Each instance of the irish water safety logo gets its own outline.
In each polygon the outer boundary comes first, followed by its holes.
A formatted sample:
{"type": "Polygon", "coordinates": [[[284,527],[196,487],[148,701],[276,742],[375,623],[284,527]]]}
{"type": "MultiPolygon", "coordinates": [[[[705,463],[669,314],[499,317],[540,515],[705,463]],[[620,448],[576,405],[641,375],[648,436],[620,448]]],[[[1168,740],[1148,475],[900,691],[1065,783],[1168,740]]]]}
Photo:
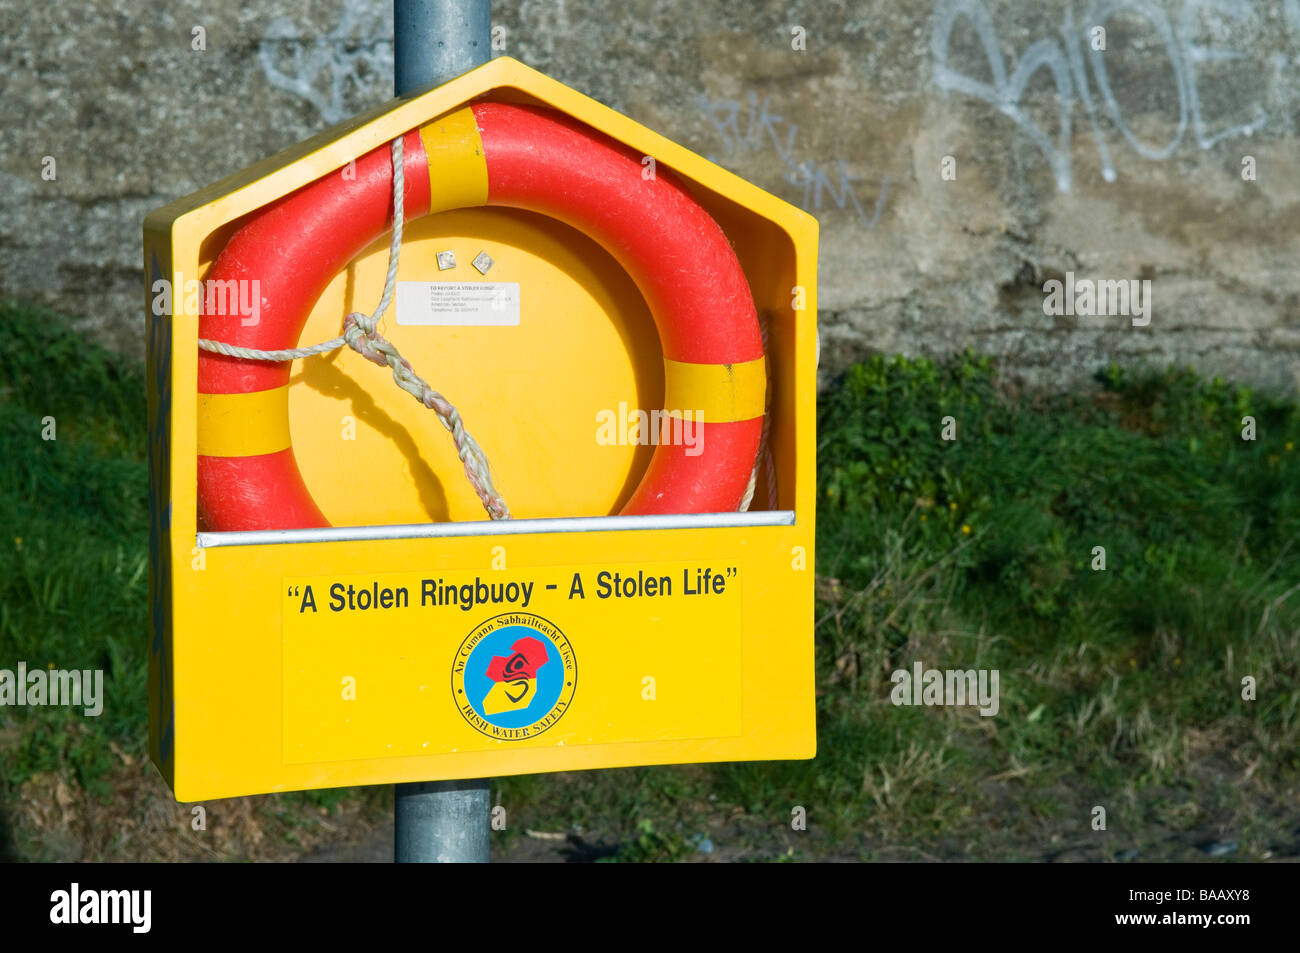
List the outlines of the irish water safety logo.
{"type": "Polygon", "coordinates": [[[532,613],[510,612],[489,619],[469,634],[458,650],[453,664],[452,687],[454,701],[463,717],[478,731],[497,740],[522,740],[534,737],[554,725],[570,706],[576,687],[577,674],[575,653],[566,636],[550,622],[532,613]]]}

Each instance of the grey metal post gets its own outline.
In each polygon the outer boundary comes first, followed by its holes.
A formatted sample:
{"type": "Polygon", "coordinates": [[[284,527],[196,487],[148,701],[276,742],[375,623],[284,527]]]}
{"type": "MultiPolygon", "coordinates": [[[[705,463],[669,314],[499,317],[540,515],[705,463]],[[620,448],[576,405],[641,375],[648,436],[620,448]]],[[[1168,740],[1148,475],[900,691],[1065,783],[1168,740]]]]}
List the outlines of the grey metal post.
{"type": "Polygon", "coordinates": [[[404,96],[432,88],[487,62],[490,57],[491,27],[490,0],[394,0],[395,62],[395,86],[397,96],[404,96]]]}
{"type": "Polygon", "coordinates": [[[399,783],[395,788],[395,861],[399,863],[487,863],[489,854],[489,823],[490,803],[489,784],[487,780],[399,783]]]}
{"type": "MultiPolygon", "coordinates": [[[[486,62],[490,56],[490,0],[394,0],[395,92],[402,97],[435,87],[486,62]]],[[[416,863],[443,862],[484,863],[489,859],[490,792],[487,780],[404,783],[395,786],[395,861],[416,863]]]]}

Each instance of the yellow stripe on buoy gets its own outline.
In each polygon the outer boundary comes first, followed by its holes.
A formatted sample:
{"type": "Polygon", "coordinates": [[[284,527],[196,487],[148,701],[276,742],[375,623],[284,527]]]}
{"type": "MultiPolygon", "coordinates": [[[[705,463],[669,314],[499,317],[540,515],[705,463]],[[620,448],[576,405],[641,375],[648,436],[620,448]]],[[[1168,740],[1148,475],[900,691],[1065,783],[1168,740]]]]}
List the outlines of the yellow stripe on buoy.
{"type": "Polygon", "coordinates": [[[672,412],[689,411],[703,415],[696,418],[715,423],[741,421],[763,416],[765,411],[766,379],[765,358],[733,364],[698,364],[665,360],[665,410],[672,412]]]}
{"type": "Polygon", "coordinates": [[[464,107],[429,123],[418,130],[426,152],[431,189],[431,212],[486,205],[488,197],[488,175],[483,144],[472,110],[464,107]]]}
{"type": "Polygon", "coordinates": [[[277,452],[290,448],[291,442],[288,415],[288,385],[273,389],[242,394],[197,394],[197,452],[201,455],[221,457],[245,457],[277,452]]]}

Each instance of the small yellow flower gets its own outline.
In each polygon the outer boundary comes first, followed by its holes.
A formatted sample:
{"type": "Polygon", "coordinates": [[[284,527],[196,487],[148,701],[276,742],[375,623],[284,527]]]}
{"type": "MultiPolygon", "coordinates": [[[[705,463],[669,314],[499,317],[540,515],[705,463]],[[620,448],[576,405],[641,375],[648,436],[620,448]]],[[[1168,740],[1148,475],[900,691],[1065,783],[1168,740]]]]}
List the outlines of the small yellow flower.
{"type": "Polygon", "coordinates": [[[1284,448],[1288,451],[1292,451],[1294,446],[1292,441],[1287,441],[1284,448]]]}
{"type": "Polygon", "coordinates": [[[14,538],[14,543],[16,548],[21,549],[23,542],[23,538],[20,536],[14,538]]]}
{"type": "Polygon", "coordinates": [[[955,511],[957,508],[957,503],[955,502],[950,502],[950,510],[955,511]]]}
{"type": "Polygon", "coordinates": [[[922,514],[920,518],[921,521],[926,521],[927,517],[926,514],[922,514]]]}
{"type": "Polygon", "coordinates": [[[963,524],[961,528],[961,532],[968,535],[972,532],[971,528],[968,524],[963,524]]]}

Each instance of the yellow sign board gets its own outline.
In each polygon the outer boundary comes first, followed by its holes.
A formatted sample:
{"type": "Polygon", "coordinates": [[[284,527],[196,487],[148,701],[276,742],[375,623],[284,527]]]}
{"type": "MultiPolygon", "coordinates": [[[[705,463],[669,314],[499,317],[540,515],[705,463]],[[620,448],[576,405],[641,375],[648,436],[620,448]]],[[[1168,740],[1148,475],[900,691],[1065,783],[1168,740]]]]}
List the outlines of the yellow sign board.
{"type": "MultiPolygon", "coordinates": [[[[645,764],[811,757],[815,750],[812,617],[815,492],[816,222],[809,216],[619,114],[506,57],[427,93],[388,105],[150,215],[144,226],[149,333],[152,524],[151,751],[181,801],[333,786],[477,777],[645,764]],[[225,244],[250,214],[440,116],[482,99],[548,107],[599,131],[670,170],[730,238],[766,328],[768,461],[748,513],[617,517],[655,449],[633,439],[635,407],[665,407],[664,355],[640,291],[608,253],[584,234],[533,213],[497,208],[449,210],[408,224],[398,277],[399,308],[382,329],[412,364],[458,405],[487,455],[514,520],[487,522],[441,424],[350,349],[294,363],[287,391],[289,434],[303,479],[331,528],[211,532],[199,526],[197,480],[201,404],[196,375],[199,304],[182,289],[205,278],[225,244]],[[435,312],[448,301],[483,318],[449,326],[435,312]],[[166,309],[157,304],[163,286],[173,289],[166,309]],[[480,253],[492,270],[469,269],[480,253]]],[[[387,263],[386,239],[363,252],[320,294],[302,335],[304,345],[335,336],[342,316],[378,300],[387,263]]],[[[225,401],[234,416],[223,431],[239,436],[243,402],[225,401]]]]}
{"type": "Polygon", "coordinates": [[[738,566],[668,562],[618,568],[561,566],[529,572],[467,572],[320,577],[289,581],[284,590],[284,758],[291,763],[379,757],[739,736],[740,728],[741,581],[738,566]]]}

